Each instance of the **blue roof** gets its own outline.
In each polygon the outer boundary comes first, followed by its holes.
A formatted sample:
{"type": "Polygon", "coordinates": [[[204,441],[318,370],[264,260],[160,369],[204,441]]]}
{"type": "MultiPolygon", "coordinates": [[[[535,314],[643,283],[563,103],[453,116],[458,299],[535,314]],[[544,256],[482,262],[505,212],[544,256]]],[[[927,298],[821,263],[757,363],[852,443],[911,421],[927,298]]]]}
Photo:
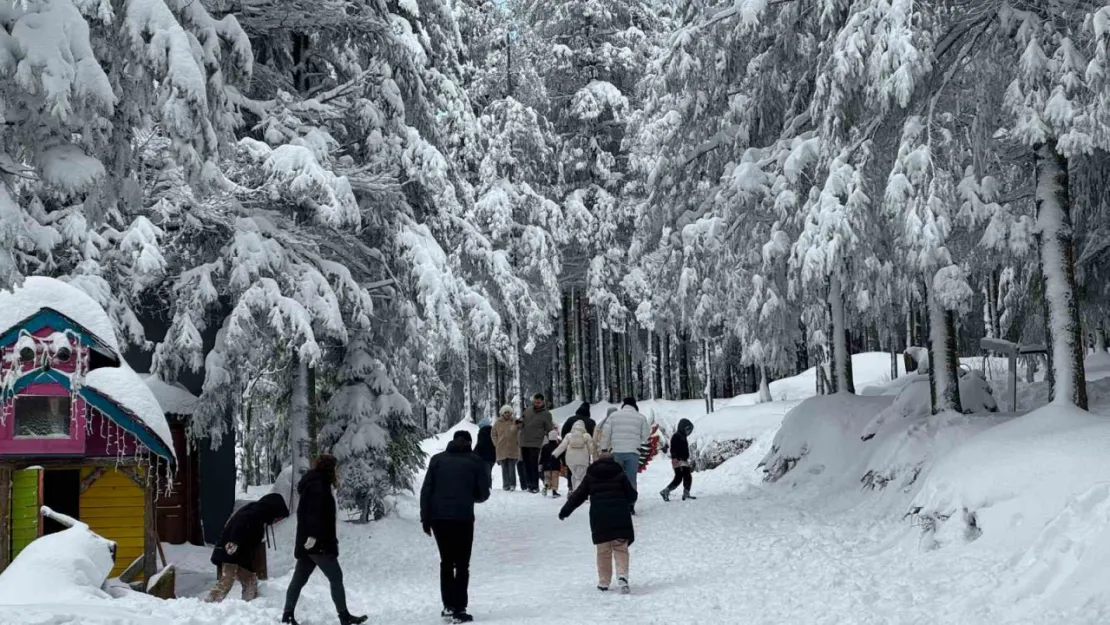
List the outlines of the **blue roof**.
{"type": "Polygon", "coordinates": [[[0,333],[0,348],[6,347],[15,343],[23,331],[33,334],[44,329],[52,329],[59,332],[71,331],[79,338],[80,343],[118,362],[120,357],[112,348],[89,330],[69,317],[51,308],[43,308],[16,325],[0,333]]]}

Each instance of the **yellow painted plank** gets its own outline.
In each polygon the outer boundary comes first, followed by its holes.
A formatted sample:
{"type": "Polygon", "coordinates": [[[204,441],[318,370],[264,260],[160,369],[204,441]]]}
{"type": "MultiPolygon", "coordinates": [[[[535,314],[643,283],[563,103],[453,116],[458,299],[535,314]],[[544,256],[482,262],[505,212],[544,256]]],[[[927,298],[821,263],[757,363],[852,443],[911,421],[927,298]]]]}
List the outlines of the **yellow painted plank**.
{"type": "Polygon", "coordinates": [[[124,486],[103,486],[97,483],[83,493],[82,497],[92,496],[97,497],[123,497],[134,496],[142,498],[143,494],[143,490],[134,485],[124,486]]]}
{"type": "Polygon", "coordinates": [[[141,529],[143,526],[143,519],[141,515],[137,518],[132,515],[124,515],[126,516],[108,517],[90,519],[86,517],[84,521],[91,527],[104,528],[104,529],[113,528],[137,528],[141,529]]]}
{"type": "Polygon", "coordinates": [[[89,526],[93,531],[99,535],[110,540],[119,541],[131,538],[142,538],[144,534],[142,527],[136,528],[121,528],[97,527],[89,526]]]}
{"type": "Polygon", "coordinates": [[[137,549],[141,555],[144,544],[144,539],[141,537],[137,538],[131,537],[123,537],[119,538],[110,538],[115,541],[120,549],[125,547],[135,549],[137,549]]]}
{"type": "Polygon", "coordinates": [[[142,498],[127,497],[123,498],[119,497],[106,497],[104,498],[90,498],[81,500],[80,505],[82,510],[98,508],[111,508],[135,506],[137,501],[140,508],[142,505],[142,498]]]}
{"type": "Polygon", "coordinates": [[[133,518],[137,518],[141,524],[143,519],[144,509],[142,505],[131,505],[129,506],[107,507],[88,508],[83,506],[80,512],[81,520],[87,523],[91,523],[97,519],[133,518]]]}

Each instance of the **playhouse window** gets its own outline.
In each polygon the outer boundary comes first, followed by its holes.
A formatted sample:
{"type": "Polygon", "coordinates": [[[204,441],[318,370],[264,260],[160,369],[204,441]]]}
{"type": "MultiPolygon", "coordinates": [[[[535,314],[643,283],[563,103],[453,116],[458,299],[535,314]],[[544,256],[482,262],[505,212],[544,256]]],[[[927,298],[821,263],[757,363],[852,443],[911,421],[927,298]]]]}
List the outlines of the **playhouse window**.
{"type": "Polygon", "coordinates": [[[61,396],[16,396],[14,408],[14,434],[16,438],[70,438],[71,398],[67,395],[61,396]]]}

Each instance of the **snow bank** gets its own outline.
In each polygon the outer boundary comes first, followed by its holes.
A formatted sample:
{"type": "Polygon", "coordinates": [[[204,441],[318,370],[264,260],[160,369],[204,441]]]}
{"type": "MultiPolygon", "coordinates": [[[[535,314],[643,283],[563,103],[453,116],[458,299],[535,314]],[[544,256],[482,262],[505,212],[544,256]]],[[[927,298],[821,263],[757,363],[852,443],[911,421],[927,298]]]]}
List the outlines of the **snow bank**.
{"type": "Polygon", "coordinates": [[[1046,524],[1064,510],[1071,499],[1086,492],[1097,484],[1110,481],[1110,459],[1105,452],[1110,446],[1110,420],[1072,407],[1051,405],[989,429],[941,458],[926,478],[920,492],[913,502],[913,510],[933,523],[933,544],[939,545],[955,532],[960,531],[970,537],[982,532],[982,540],[1005,543],[1010,549],[1020,549],[1032,544],[1046,524]]]}
{"type": "Polygon", "coordinates": [[[46,535],[30,543],[0,575],[0,605],[65,604],[95,603],[110,597],[101,589],[113,567],[112,549],[113,543],[90,531],[86,524],[78,522],[75,526],[53,534],[46,535]]]}
{"type": "MultiPolygon", "coordinates": [[[[899,390],[892,404],[881,412],[864,429],[861,435],[865,439],[871,438],[889,421],[924,417],[931,414],[931,392],[928,374],[912,374],[902,378],[906,381],[898,386],[899,390]]],[[[998,408],[993,396],[990,386],[978,371],[970,371],[961,376],[959,380],[961,400],[965,413],[979,413],[996,412],[998,408]]]]}
{"type": "Polygon", "coordinates": [[[862,430],[878,413],[891,404],[892,398],[888,396],[867,397],[841,393],[834,395],[815,397],[803,401],[787,414],[773,441],[771,449],[763,459],[768,481],[778,481],[787,474],[815,476],[825,474],[832,479],[848,474],[864,452],[865,443],[861,438],[862,430]]]}
{"type": "Polygon", "coordinates": [[[198,407],[199,399],[179,384],[170,384],[153,375],[147,374],[139,374],[155,398],[164,414],[188,416],[193,415],[198,407]]]}
{"type": "Polygon", "coordinates": [[[466,431],[471,434],[473,443],[477,442],[478,425],[464,420],[452,427],[445,432],[426,439],[421,442],[421,448],[428,457],[445,450],[447,446],[457,431],[466,431]]]}
{"type": "Polygon", "coordinates": [[[161,407],[154,394],[142,378],[124,362],[118,367],[103,367],[90,371],[86,376],[85,385],[108,397],[133,414],[164,443],[167,449],[176,457],[171,432],[161,407]]]}
{"type": "MultiPolygon", "coordinates": [[[[879,352],[853,354],[852,360],[854,385],[856,389],[866,389],[867,387],[883,385],[891,381],[891,358],[889,353],[879,352]]],[[[771,382],[769,386],[773,400],[800,400],[816,396],[816,368],[811,368],[798,375],[771,382]]],[[[730,406],[759,404],[759,392],[750,394],[738,396],[727,402],[730,406]]],[[[897,360],[900,379],[905,375],[904,361],[899,354],[897,360]]]]}
{"type": "Polygon", "coordinates": [[[95,300],[83,291],[65,282],[52,278],[31,275],[25,279],[22,285],[11,291],[0,290],[0,332],[6,331],[45,308],[52,309],[68,317],[86,329],[98,340],[113,351],[114,356],[121,354],[112,323],[109,317],[95,300]]]}

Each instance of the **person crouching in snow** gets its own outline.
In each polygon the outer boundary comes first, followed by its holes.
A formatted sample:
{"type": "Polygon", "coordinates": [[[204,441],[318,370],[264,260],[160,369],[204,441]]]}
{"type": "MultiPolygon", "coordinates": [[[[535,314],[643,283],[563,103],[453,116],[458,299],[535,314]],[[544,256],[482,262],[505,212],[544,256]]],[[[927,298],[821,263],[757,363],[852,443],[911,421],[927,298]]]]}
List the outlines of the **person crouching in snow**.
{"type": "Polygon", "coordinates": [[[559,481],[562,466],[560,460],[554,453],[559,445],[559,434],[557,429],[553,428],[547,435],[547,441],[541,449],[540,458],[541,468],[544,475],[544,481],[543,494],[546,496],[549,490],[553,498],[557,498],[561,496],[558,491],[559,481]]]}
{"type": "Polygon", "coordinates": [[[569,490],[573,491],[578,482],[581,482],[592,459],[596,454],[593,439],[588,432],[588,425],[584,420],[579,420],[574,423],[569,432],[552,454],[557,457],[565,455],[565,461],[570,474],[576,481],[571,483],[569,490]]]}
{"type": "Polygon", "coordinates": [[[220,577],[206,597],[206,602],[222,602],[231,590],[236,579],[241,583],[243,600],[249,602],[258,596],[258,578],[254,567],[258,550],[264,548],[264,541],[267,528],[290,515],[284,499],[280,494],[272,493],[242,507],[226,523],[211,557],[211,562],[220,568],[220,577]]]}
{"type": "Polygon", "coordinates": [[[692,422],[685,418],[680,420],[677,429],[670,442],[670,451],[671,461],[674,472],[674,480],[659,493],[665,501],[669,501],[670,493],[676,489],[681,483],[684,488],[682,500],[697,499],[690,494],[692,482],[692,470],[688,440],[688,436],[695,430],[692,422]]]}
{"type": "Polygon", "coordinates": [[[559,515],[560,521],[567,518],[589,498],[590,504],[589,514],[593,542],[597,549],[598,590],[607,591],[611,585],[614,559],[616,563],[618,585],[623,594],[629,593],[629,547],[635,540],[631,509],[637,498],[637,493],[628,479],[622,466],[610,456],[603,456],[588,467],[585,476],[569,496],[559,515]]]}

